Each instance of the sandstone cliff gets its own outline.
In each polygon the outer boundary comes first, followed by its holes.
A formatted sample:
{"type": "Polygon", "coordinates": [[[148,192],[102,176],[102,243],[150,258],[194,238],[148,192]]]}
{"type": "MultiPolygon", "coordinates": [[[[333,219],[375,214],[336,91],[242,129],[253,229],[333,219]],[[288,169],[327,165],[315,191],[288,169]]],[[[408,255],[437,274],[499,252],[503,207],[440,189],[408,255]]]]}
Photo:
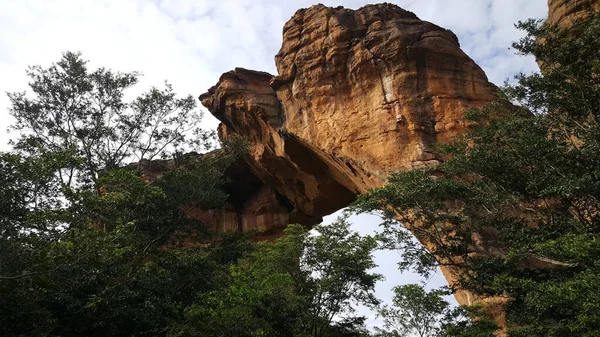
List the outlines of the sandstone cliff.
{"type": "MultiPolygon", "coordinates": [[[[222,123],[219,130],[221,137],[240,136],[250,143],[250,153],[245,159],[250,174],[283,197],[291,208],[289,214],[303,214],[311,225],[322,217],[347,205],[358,194],[370,188],[382,186],[391,172],[437,165],[440,159],[433,150],[436,145],[465,130],[468,125],[462,118],[467,109],[491,102],[495,97],[495,88],[487,79],[484,73],[460,48],[458,40],[452,32],[420,19],[412,13],[393,5],[367,5],[355,11],[343,8],[330,8],[320,5],[298,11],[284,27],[282,48],[275,58],[279,76],[239,68],[222,75],[216,86],[200,96],[200,100],[222,123]]],[[[284,224],[266,221],[256,224],[259,229],[267,230],[284,224]]]]}
{"type": "MultiPolygon", "coordinates": [[[[240,137],[248,141],[251,150],[243,161],[244,180],[235,187],[246,192],[242,197],[233,189],[231,206],[221,210],[198,211],[197,216],[208,220],[218,229],[259,229],[275,235],[290,222],[298,222],[309,226],[319,222],[321,217],[346,206],[360,193],[384,185],[391,173],[434,166],[444,159],[433,151],[437,145],[466,130],[469,125],[463,118],[464,112],[473,107],[480,107],[495,100],[496,87],[490,83],[481,68],[461,50],[457,37],[450,31],[420,19],[414,14],[391,4],[366,5],[355,11],[340,7],[332,8],[319,5],[297,11],[284,27],[282,48],[275,58],[278,76],[239,68],[222,75],[217,84],[199,97],[202,104],[221,121],[219,132],[221,138],[240,137]],[[244,181],[255,181],[254,187],[246,188],[244,181]]],[[[461,304],[472,304],[474,300],[469,293],[459,292],[456,297],[461,304]]],[[[451,284],[456,278],[456,272],[443,267],[443,271],[451,284]]]]}
{"type": "MultiPolygon", "coordinates": [[[[391,4],[366,5],[357,10],[319,5],[297,11],[283,28],[283,45],[275,58],[278,76],[239,68],[222,75],[217,84],[199,97],[201,101],[222,123],[219,128],[221,139],[239,135],[250,143],[250,153],[234,169],[231,205],[224,210],[210,210],[211,216],[197,215],[210,220],[218,230],[237,229],[258,229],[276,233],[288,223],[295,222],[311,225],[319,222],[322,217],[347,205],[359,193],[384,184],[390,173],[435,165],[442,159],[433,150],[435,146],[464,131],[468,126],[462,114],[470,108],[484,105],[494,100],[495,85],[489,83],[484,73],[460,48],[458,40],[452,32],[420,19],[414,14],[391,4]]],[[[600,0],[549,0],[549,22],[568,27],[581,18],[600,11],[600,0]]]]}
{"type": "Polygon", "coordinates": [[[600,13],[600,0],[548,0],[549,13],[548,14],[548,22],[552,24],[557,24],[565,28],[570,28],[578,21],[600,13]]]}

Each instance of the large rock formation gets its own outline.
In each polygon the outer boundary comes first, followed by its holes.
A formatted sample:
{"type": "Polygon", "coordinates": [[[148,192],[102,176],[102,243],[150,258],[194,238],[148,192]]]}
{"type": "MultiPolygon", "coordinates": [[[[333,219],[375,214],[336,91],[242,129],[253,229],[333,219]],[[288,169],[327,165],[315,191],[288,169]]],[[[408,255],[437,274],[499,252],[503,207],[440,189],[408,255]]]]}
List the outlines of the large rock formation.
{"type": "MultiPolygon", "coordinates": [[[[489,82],[481,68],[461,50],[456,36],[450,31],[420,19],[414,14],[391,4],[366,5],[355,11],[340,7],[331,8],[320,5],[298,11],[284,27],[282,48],[275,58],[279,76],[239,68],[222,75],[217,84],[199,97],[205,107],[222,122],[219,128],[220,138],[240,137],[248,141],[251,150],[244,160],[244,181],[254,181],[251,189],[242,184],[237,186],[244,196],[232,189],[232,208],[199,212],[198,216],[210,220],[211,216],[216,228],[260,229],[275,234],[289,222],[299,222],[309,226],[318,222],[324,216],[348,205],[358,194],[383,185],[391,173],[434,166],[442,159],[434,150],[437,145],[466,130],[469,125],[463,118],[464,112],[473,107],[480,107],[495,100],[495,86],[489,82]]],[[[473,304],[473,298],[467,292],[459,292],[456,297],[461,304],[473,304]]],[[[453,271],[443,268],[444,273],[451,283],[457,278],[453,271]]]]}
{"type": "MultiPolygon", "coordinates": [[[[216,86],[200,96],[201,101],[222,123],[219,130],[222,138],[240,136],[250,143],[250,153],[245,159],[250,174],[269,187],[290,207],[290,214],[302,214],[310,225],[326,215],[347,205],[358,193],[383,185],[390,173],[435,165],[442,159],[433,151],[435,146],[464,131],[467,126],[462,114],[470,108],[484,105],[495,99],[495,88],[487,79],[483,71],[460,49],[458,40],[452,32],[418,18],[412,13],[390,4],[365,6],[355,11],[343,8],[330,8],[320,5],[298,11],[284,27],[282,48],[275,57],[279,76],[239,68],[222,75],[216,86]]],[[[282,224],[263,222],[258,229],[280,228],[282,224]]]]}
{"type": "MultiPolygon", "coordinates": [[[[420,19],[412,13],[390,4],[366,5],[357,10],[318,5],[298,11],[284,27],[282,48],[275,57],[278,75],[237,68],[222,75],[217,84],[199,97],[201,101],[221,122],[219,133],[221,138],[241,137],[250,144],[250,152],[231,171],[230,204],[221,210],[199,210],[196,216],[203,218],[220,230],[260,229],[276,237],[287,224],[297,222],[309,226],[319,222],[321,217],[346,206],[361,192],[384,185],[390,173],[433,166],[443,159],[434,150],[435,146],[464,131],[470,126],[463,118],[464,112],[473,107],[480,107],[494,100],[496,88],[489,82],[484,73],[460,48],[457,37],[450,31],[420,19]]],[[[597,0],[549,0],[550,21],[567,27],[585,15],[582,11],[598,4],[597,0]]],[[[487,299],[502,324],[501,299],[487,299]]],[[[473,296],[460,291],[456,296],[460,304],[473,304],[473,296]]],[[[442,269],[451,284],[455,278],[454,270],[442,269]]]]}
{"type": "MultiPolygon", "coordinates": [[[[433,150],[435,146],[464,131],[467,126],[462,114],[470,108],[484,105],[495,99],[495,88],[487,79],[484,73],[460,48],[457,38],[452,32],[418,18],[412,13],[390,4],[366,5],[355,11],[340,7],[330,8],[320,5],[298,11],[284,27],[282,48],[275,58],[279,76],[239,68],[223,74],[216,85],[199,97],[202,102],[222,123],[219,129],[221,138],[240,136],[250,143],[250,153],[232,171],[231,203],[222,210],[199,211],[197,215],[209,220],[219,230],[237,229],[241,230],[256,229],[277,233],[288,223],[295,222],[311,225],[319,222],[322,216],[344,207],[359,193],[384,184],[390,173],[435,165],[442,159],[433,150]]],[[[549,22],[569,27],[576,21],[589,15],[589,9],[600,13],[600,0],[549,0],[549,22]]]]}
{"type": "MultiPolygon", "coordinates": [[[[269,239],[279,236],[288,223],[299,223],[310,226],[320,222],[323,216],[345,207],[360,193],[384,185],[390,173],[435,166],[443,159],[435,151],[436,146],[471,127],[463,118],[464,112],[473,107],[480,107],[495,100],[495,86],[488,81],[483,71],[460,48],[458,40],[452,32],[418,18],[412,13],[390,4],[366,5],[356,11],[319,5],[298,11],[284,27],[282,48],[275,57],[278,75],[237,68],[222,75],[216,85],[200,96],[201,101],[221,122],[219,133],[221,138],[241,137],[249,143],[250,152],[225,172],[230,179],[226,187],[231,196],[226,206],[220,209],[198,210],[193,215],[205,220],[218,231],[259,229],[269,239]]],[[[600,0],[549,0],[549,22],[570,29],[577,21],[600,13],[600,0]]],[[[506,297],[477,298],[467,291],[456,291],[455,296],[460,304],[484,303],[501,327],[506,327],[503,308],[506,297]]],[[[460,271],[442,266],[442,271],[450,284],[454,284],[460,271]]],[[[502,250],[481,240],[482,249],[488,252],[502,250]]],[[[499,335],[505,335],[505,329],[501,329],[499,335]]]]}

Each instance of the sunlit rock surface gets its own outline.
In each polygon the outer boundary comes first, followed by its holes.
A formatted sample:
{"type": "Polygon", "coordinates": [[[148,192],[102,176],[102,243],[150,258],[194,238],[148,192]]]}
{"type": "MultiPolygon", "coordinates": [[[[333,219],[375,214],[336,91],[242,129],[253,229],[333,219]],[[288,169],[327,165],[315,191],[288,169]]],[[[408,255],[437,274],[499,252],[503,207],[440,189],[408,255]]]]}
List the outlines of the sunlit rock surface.
{"type": "MultiPolygon", "coordinates": [[[[452,32],[420,19],[412,13],[390,4],[366,6],[354,11],[340,7],[332,8],[319,5],[297,11],[284,27],[282,48],[275,58],[279,76],[238,68],[222,75],[218,83],[199,97],[205,107],[222,122],[219,131],[222,138],[240,136],[250,143],[250,152],[245,159],[250,174],[282,196],[291,213],[302,214],[312,224],[321,217],[346,206],[358,193],[383,185],[390,173],[435,165],[441,160],[433,151],[435,146],[464,131],[468,126],[462,114],[470,108],[484,105],[495,99],[495,89],[483,72],[460,48],[458,40],[452,32]]],[[[285,217],[273,218],[258,225],[260,229],[280,228],[285,217]]]]}

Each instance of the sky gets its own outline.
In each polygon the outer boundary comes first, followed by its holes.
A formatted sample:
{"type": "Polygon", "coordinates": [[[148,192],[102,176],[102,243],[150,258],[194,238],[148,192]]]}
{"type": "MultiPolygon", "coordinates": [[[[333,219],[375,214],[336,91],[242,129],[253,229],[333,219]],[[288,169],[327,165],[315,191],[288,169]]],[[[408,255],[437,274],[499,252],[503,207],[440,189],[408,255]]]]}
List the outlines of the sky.
{"type": "MultiPolygon", "coordinates": [[[[196,97],[215,84],[222,73],[240,67],[276,73],[274,57],[281,45],[281,34],[284,23],[300,8],[308,7],[316,3],[309,0],[0,0],[0,112],[0,150],[6,150],[9,136],[5,131],[12,121],[8,113],[9,102],[4,92],[26,91],[28,80],[24,71],[29,64],[47,66],[59,60],[63,51],[81,51],[93,69],[101,66],[124,72],[141,71],[144,75],[135,90],[141,92],[152,86],[161,86],[167,79],[173,86],[175,91],[183,95],[191,94],[196,97]]],[[[510,47],[512,42],[520,38],[522,33],[514,28],[514,23],[529,18],[544,18],[547,14],[547,0],[387,0],[415,13],[422,19],[451,30],[458,36],[462,49],[482,67],[491,81],[499,85],[519,72],[528,73],[539,70],[533,59],[519,56],[510,47]]],[[[399,256],[393,252],[379,252],[377,256],[378,271],[386,274],[387,280],[378,286],[378,295],[389,300],[391,287],[398,284],[418,281],[414,275],[397,273],[394,266],[399,256]]],[[[377,217],[363,215],[353,218],[356,229],[367,234],[376,228],[377,217]]],[[[360,0],[334,1],[322,0],[322,4],[356,9],[370,2],[360,0]]],[[[204,122],[205,128],[215,128],[219,122],[207,113],[204,122]]],[[[443,277],[437,275],[428,285],[433,287],[444,283],[443,277]]],[[[335,215],[325,218],[331,222],[335,215]]],[[[371,316],[370,325],[376,324],[371,316]]]]}

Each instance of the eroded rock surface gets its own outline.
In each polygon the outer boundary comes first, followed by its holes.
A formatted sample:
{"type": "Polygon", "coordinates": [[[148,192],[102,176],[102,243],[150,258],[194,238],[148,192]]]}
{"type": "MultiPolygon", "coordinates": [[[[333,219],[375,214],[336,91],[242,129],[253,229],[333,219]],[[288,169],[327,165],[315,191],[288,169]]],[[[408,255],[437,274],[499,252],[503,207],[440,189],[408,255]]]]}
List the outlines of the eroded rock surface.
{"type": "Polygon", "coordinates": [[[494,87],[488,81],[483,71],[460,49],[457,37],[450,31],[419,19],[412,13],[393,5],[368,5],[356,11],[318,6],[298,11],[284,27],[282,48],[275,58],[279,75],[271,81],[284,110],[286,130],[321,150],[354,160],[378,184],[385,181],[390,172],[427,166],[436,163],[437,159],[432,150],[433,146],[464,130],[463,112],[470,107],[482,105],[494,99],[494,87]]]}
{"type": "MultiPolygon", "coordinates": [[[[182,210],[189,216],[202,220],[213,230],[218,232],[255,230],[259,232],[256,237],[259,240],[271,240],[279,237],[287,225],[291,223],[300,223],[310,226],[321,222],[322,218],[318,216],[314,217],[306,214],[294,207],[286,197],[276,191],[274,187],[266,184],[253,174],[246,160],[242,158],[232,163],[223,173],[228,180],[223,187],[229,196],[225,206],[220,208],[207,209],[199,208],[194,205],[182,205],[182,210]]],[[[173,160],[154,160],[131,164],[141,171],[147,181],[155,180],[167,172],[176,168],[178,164],[173,160]]],[[[195,153],[190,153],[183,157],[183,161],[202,157],[203,155],[195,153]]],[[[192,245],[198,242],[192,237],[183,239],[187,244],[192,245]]],[[[213,152],[205,155],[220,155],[213,152]]]]}
{"type": "Polygon", "coordinates": [[[390,4],[366,6],[354,11],[340,7],[331,8],[320,5],[298,11],[284,27],[282,48],[275,58],[279,76],[239,68],[222,75],[216,86],[200,96],[201,101],[222,123],[219,130],[222,138],[240,136],[250,143],[250,152],[245,160],[252,175],[287,199],[294,210],[314,220],[344,207],[359,193],[383,185],[390,173],[435,165],[442,159],[434,151],[435,146],[464,131],[468,126],[462,115],[470,108],[484,105],[495,99],[495,87],[490,83],[482,70],[460,49],[458,40],[452,32],[418,18],[412,13],[390,4]]]}
{"type": "Polygon", "coordinates": [[[600,0],[548,0],[548,6],[549,10],[548,17],[548,22],[552,24],[557,24],[564,28],[571,28],[573,24],[583,19],[588,18],[593,15],[598,16],[600,12],[600,0]]]}

